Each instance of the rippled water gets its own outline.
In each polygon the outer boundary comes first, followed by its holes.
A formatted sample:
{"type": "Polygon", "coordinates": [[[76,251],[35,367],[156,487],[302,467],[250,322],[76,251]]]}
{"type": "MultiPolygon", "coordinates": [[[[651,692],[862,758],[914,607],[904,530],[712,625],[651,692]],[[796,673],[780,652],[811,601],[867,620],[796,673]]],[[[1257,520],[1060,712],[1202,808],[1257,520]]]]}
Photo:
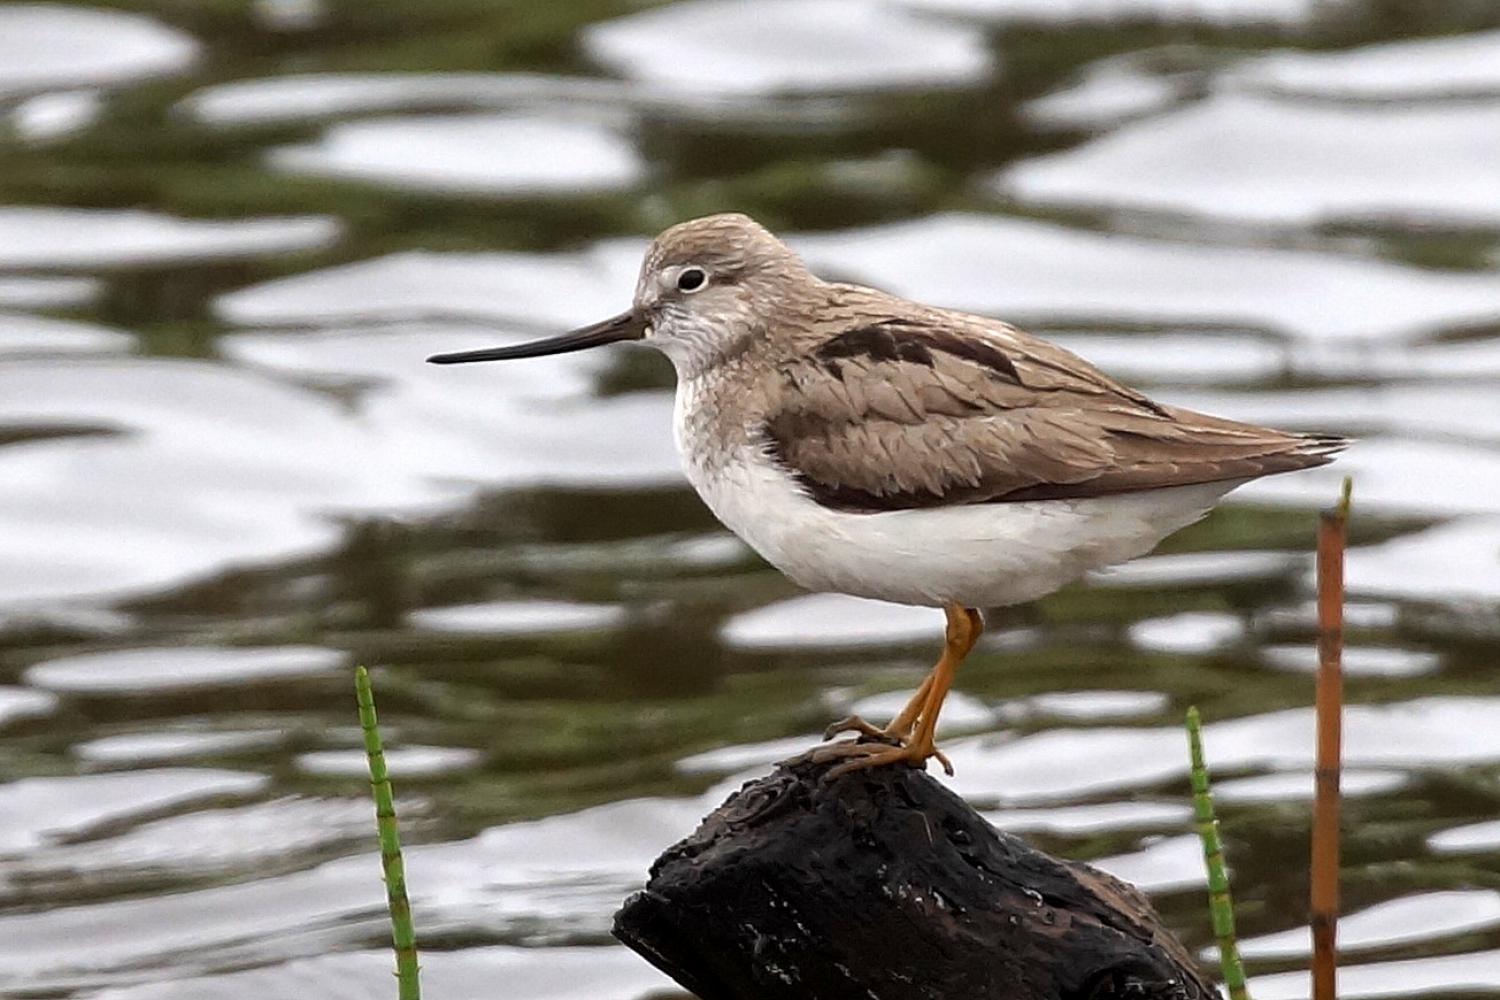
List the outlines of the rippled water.
{"type": "Polygon", "coordinates": [[[128,999],[370,997],[390,992],[387,932],[352,700],[350,667],[371,664],[390,741],[430,995],[585,1000],[674,995],[663,978],[607,937],[610,915],[656,854],[734,787],[847,711],[890,712],[920,675],[940,631],[934,612],[798,593],[717,526],[678,476],[669,437],[670,369],[643,351],[438,371],[421,358],[554,330],[614,313],[627,301],[644,238],[666,223],[712,210],[747,210],[789,237],[820,272],[1027,324],[1166,399],[1254,420],[1360,436],[1338,467],[1255,483],[1155,555],[996,618],[943,719],[955,786],[1000,826],[1139,882],[1193,948],[1209,948],[1197,845],[1189,833],[1181,710],[1203,707],[1257,997],[1305,996],[1305,858],[1311,781],[1311,514],[1353,474],[1343,989],[1347,997],[1500,993],[1500,16],[1489,3],[1279,0],[826,0],[356,5],[304,0],[188,5],[145,0],[132,13],[59,4],[0,4],[0,942],[0,996],[128,999]]]}

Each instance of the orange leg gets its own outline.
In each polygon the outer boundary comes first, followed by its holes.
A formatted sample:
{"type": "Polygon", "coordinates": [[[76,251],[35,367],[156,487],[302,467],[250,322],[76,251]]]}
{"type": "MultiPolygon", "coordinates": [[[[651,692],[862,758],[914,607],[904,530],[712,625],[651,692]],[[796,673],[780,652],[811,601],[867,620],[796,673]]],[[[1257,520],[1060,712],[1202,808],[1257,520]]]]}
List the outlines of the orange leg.
{"type": "Polygon", "coordinates": [[[830,739],[836,734],[847,731],[853,731],[869,737],[904,742],[910,737],[912,729],[923,707],[933,682],[933,672],[929,671],[919,687],[899,714],[884,729],[874,726],[855,714],[830,725],[824,732],[824,740],[830,739]]]}
{"type": "Polygon", "coordinates": [[[904,742],[911,736],[912,730],[923,710],[929,693],[934,683],[935,667],[926,677],[903,709],[887,727],[887,731],[904,742]]]}
{"type": "Polygon", "coordinates": [[[850,758],[829,772],[828,779],[860,769],[903,762],[913,766],[924,766],[927,759],[936,756],[950,775],[953,770],[946,758],[937,750],[934,737],[938,718],[959,666],[973,648],[983,631],[983,619],[978,611],[955,604],[945,605],[947,621],[944,650],[928,679],[917,693],[922,705],[911,718],[911,704],[892,723],[892,729],[902,723],[909,725],[914,721],[916,727],[904,745],[894,746],[878,743],[844,742],[815,752],[814,760],[850,758]]]}

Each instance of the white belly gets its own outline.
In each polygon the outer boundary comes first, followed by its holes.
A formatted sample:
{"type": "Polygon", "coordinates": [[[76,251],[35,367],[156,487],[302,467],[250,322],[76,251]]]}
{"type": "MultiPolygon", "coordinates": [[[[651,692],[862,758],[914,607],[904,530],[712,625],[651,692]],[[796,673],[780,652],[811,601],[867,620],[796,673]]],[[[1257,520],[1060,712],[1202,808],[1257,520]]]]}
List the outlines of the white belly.
{"type": "Polygon", "coordinates": [[[1142,555],[1171,533],[1201,518],[1219,497],[1241,483],[1229,481],[1097,498],[984,504],[863,514],[830,510],[811,500],[759,447],[743,444],[727,454],[712,451],[712,443],[691,439],[678,412],[678,442],[687,476],[717,518],[773,565],[802,587],[917,605],[940,606],[951,601],[970,607],[1002,606],[1034,599],[1053,591],[1091,570],[1142,555]]]}

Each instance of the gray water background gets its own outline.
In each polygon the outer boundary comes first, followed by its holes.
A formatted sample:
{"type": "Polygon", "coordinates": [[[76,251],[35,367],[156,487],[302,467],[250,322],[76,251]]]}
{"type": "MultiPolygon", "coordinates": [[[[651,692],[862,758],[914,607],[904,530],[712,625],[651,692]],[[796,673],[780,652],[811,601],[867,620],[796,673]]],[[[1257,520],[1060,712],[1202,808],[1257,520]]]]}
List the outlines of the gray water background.
{"type": "Polygon", "coordinates": [[[461,370],[423,366],[426,354],[517,340],[614,313],[627,302],[644,239],[666,224],[715,210],[746,210],[792,240],[820,272],[1023,323],[1173,403],[1361,440],[1336,467],[1257,483],[1151,557],[993,618],[993,633],[964,670],[946,720],[956,786],[1001,826],[1140,883],[1194,948],[1210,944],[1178,722],[1190,703],[1203,710],[1257,997],[1303,997],[1313,645],[1309,554],[1317,510],[1353,475],[1345,880],[1345,997],[1500,992],[1500,9],[1482,2],[870,0],[680,3],[143,1],[102,6],[0,4],[0,997],[371,997],[391,992],[384,911],[350,685],[354,662],[373,667],[399,798],[430,996],[595,999],[674,995],[669,983],[607,937],[609,916],[655,855],[732,789],[851,708],[890,712],[932,658],[937,613],[799,593],[717,526],[677,474],[669,436],[671,369],[643,349],[461,370]]]}

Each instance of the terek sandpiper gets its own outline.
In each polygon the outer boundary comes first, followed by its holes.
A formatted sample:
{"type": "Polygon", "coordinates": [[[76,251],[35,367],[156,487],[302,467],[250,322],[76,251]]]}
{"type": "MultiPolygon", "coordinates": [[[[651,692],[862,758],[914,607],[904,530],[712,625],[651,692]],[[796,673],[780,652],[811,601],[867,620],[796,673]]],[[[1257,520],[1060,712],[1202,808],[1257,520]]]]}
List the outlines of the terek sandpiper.
{"type": "Polygon", "coordinates": [[[687,478],[719,519],[777,569],[805,588],[945,609],[947,625],[943,654],[902,711],[883,729],[851,716],[828,731],[854,730],[878,740],[837,742],[819,753],[846,759],[836,771],[936,757],[952,773],[933,741],[938,715],[958,667],[982,633],[980,608],[1016,604],[1048,594],[1089,570],[1142,555],[1171,533],[1201,518],[1226,493],[1253,478],[1325,464],[1347,443],[1339,437],[1282,432],[1160,404],[1110,378],[1076,355],[996,320],[923,305],[869,288],[820,280],[780,240],[744,214],[720,214],[678,224],[656,237],[645,257],[630,310],[598,324],[532,343],[431,357],[438,364],[526,358],[574,351],[619,341],[642,341],[664,352],[676,368],[675,436],[687,478]]]}

